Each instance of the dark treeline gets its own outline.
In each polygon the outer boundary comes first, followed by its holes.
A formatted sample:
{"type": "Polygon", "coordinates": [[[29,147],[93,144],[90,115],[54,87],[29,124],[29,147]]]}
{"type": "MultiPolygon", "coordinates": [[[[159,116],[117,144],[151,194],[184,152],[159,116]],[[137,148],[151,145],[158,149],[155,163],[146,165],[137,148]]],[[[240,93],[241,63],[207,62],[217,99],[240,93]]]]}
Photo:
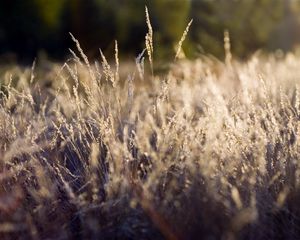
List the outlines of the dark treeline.
{"type": "Polygon", "coordinates": [[[156,50],[155,54],[157,58],[162,59],[170,58],[174,53],[174,46],[179,40],[189,20],[194,19],[188,38],[184,46],[185,53],[191,57],[196,57],[200,54],[207,52],[223,59],[223,35],[224,29],[229,29],[233,46],[232,50],[235,55],[241,57],[246,57],[255,50],[259,49],[274,50],[280,48],[284,50],[290,50],[296,46],[300,39],[299,28],[299,21],[300,5],[299,1],[285,0],[276,1],[272,0],[166,0],[25,0],[0,0],[0,55],[2,59],[11,58],[17,60],[31,62],[40,52],[44,52],[50,57],[56,59],[64,59],[72,43],[68,32],[72,32],[81,43],[88,56],[94,57],[99,55],[99,47],[106,52],[112,52],[114,47],[114,39],[118,40],[120,50],[123,56],[137,55],[144,47],[144,37],[147,30],[145,19],[145,5],[148,6],[154,31],[154,38],[156,50]]]}

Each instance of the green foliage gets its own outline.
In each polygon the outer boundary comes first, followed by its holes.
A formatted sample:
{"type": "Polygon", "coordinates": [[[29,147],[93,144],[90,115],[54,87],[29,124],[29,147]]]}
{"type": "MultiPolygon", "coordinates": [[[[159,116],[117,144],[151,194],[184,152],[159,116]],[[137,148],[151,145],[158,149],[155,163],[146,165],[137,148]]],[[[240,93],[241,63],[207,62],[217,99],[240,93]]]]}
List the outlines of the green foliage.
{"type": "Polygon", "coordinates": [[[234,1],[229,1],[230,3],[222,5],[222,9],[225,11],[219,13],[223,21],[226,28],[232,33],[232,37],[235,47],[234,49],[236,54],[240,56],[244,56],[260,48],[267,47],[269,46],[272,39],[270,39],[271,34],[275,31],[276,27],[285,17],[284,10],[283,1],[277,1],[263,0],[259,1],[253,0],[247,1],[240,1],[237,3],[234,1]]]}
{"type": "Polygon", "coordinates": [[[54,30],[58,28],[61,23],[61,17],[64,6],[66,0],[33,0],[34,4],[35,4],[37,9],[38,9],[38,14],[40,18],[43,22],[43,25],[47,27],[49,31],[50,30],[52,29],[54,30]]]}
{"type": "Polygon", "coordinates": [[[220,20],[215,14],[218,10],[219,6],[213,1],[200,1],[194,0],[191,4],[191,11],[190,15],[194,20],[191,32],[191,38],[196,44],[198,52],[202,53],[207,52],[211,53],[216,56],[222,56],[223,52],[224,52],[223,47],[223,42],[222,38],[224,27],[220,20]]]}
{"type": "Polygon", "coordinates": [[[218,0],[93,0],[15,0],[11,1],[5,0],[0,2],[0,43],[1,47],[0,54],[8,52],[15,52],[22,58],[31,58],[36,56],[39,50],[44,49],[53,57],[63,57],[70,44],[68,32],[72,32],[80,41],[90,57],[98,56],[98,48],[111,53],[114,47],[114,39],[118,40],[120,52],[132,57],[141,52],[144,47],[144,37],[147,30],[145,22],[145,4],[149,9],[150,17],[154,32],[154,41],[158,47],[154,51],[154,58],[170,60],[174,55],[174,48],[190,19],[194,19],[188,38],[185,42],[183,48],[190,57],[196,57],[201,53],[210,53],[220,58],[224,56],[223,43],[223,33],[225,29],[229,30],[231,37],[233,54],[240,57],[246,57],[257,49],[275,50],[281,48],[287,51],[295,47],[300,41],[300,35],[297,30],[299,26],[300,1],[284,0],[275,1],[271,0],[250,0],[244,1],[230,0],[226,1],[218,0]]]}
{"type": "Polygon", "coordinates": [[[157,0],[153,0],[150,10],[152,10],[151,15],[153,19],[154,23],[154,27],[156,27],[156,33],[155,40],[157,41],[157,45],[161,46],[158,50],[158,58],[167,58],[174,57],[175,53],[175,43],[179,41],[182,34],[188,22],[189,13],[190,5],[189,1],[175,0],[163,0],[165,1],[157,0]],[[167,48],[164,46],[168,46],[167,48]]]}

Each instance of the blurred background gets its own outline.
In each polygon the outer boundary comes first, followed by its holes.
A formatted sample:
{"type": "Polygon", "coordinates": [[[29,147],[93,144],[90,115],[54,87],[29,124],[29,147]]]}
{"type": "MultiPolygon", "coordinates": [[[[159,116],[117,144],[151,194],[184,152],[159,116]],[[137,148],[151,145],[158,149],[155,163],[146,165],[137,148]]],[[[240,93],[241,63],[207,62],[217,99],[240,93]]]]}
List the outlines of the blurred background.
{"type": "Polygon", "coordinates": [[[68,48],[75,48],[69,35],[70,31],[80,42],[85,52],[90,58],[99,57],[99,48],[101,48],[107,56],[113,56],[114,46],[114,39],[118,40],[120,53],[122,58],[129,58],[134,57],[143,50],[145,36],[147,29],[145,18],[145,4],[148,8],[154,32],[154,38],[155,58],[167,60],[174,58],[174,46],[179,40],[190,18],[194,20],[187,39],[184,44],[183,48],[186,55],[191,58],[195,58],[203,54],[210,54],[220,59],[224,59],[223,40],[224,29],[229,29],[232,45],[232,51],[235,56],[244,59],[256,50],[273,51],[279,49],[286,51],[295,49],[300,42],[300,1],[296,0],[145,0],[0,0],[0,61],[7,62],[32,63],[35,57],[43,56],[55,60],[65,60],[69,53],[68,48]]]}

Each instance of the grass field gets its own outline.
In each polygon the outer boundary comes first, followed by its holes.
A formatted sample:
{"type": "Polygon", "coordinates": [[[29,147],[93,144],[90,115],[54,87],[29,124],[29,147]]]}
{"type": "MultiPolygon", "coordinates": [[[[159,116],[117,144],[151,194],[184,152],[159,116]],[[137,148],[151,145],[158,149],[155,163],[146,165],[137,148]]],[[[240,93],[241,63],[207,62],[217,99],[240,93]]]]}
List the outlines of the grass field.
{"type": "MultiPolygon", "coordinates": [[[[100,63],[91,64],[74,38],[78,53],[64,64],[48,64],[45,70],[39,66],[24,68],[16,66],[1,72],[0,127],[0,239],[208,239],[297,239],[300,235],[300,155],[300,121],[300,94],[297,83],[300,79],[300,57],[291,53],[282,56],[257,54],[245,62],[235,61],[230,54],[229,38],[225,36],[226,63],[204,56],[196,61],[174,60],[166,74],[155,74],[151,70],[155,65],[150,22],[148,22],[149,32],[146,37],[148,59],[144,60],[142,54],[131,68],[119,62],[116,47],[115,61],[109,64],[103,55],[100,63]]],[[[186,34],[187,30],[179,44],[179,50],[186,34]]]]}

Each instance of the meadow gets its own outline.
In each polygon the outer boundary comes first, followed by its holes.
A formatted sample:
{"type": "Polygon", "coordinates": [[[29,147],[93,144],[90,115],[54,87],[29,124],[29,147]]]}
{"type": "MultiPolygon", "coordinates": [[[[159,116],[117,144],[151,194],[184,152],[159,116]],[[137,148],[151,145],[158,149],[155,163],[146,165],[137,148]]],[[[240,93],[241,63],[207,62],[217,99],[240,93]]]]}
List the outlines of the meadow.
{"type": "Polygon", "coordinates": [[[229,36],[225,34],[224,42],[226,57],[224,62],[208,56],[191,61],[184,58],[180,50],[187,33],[188,26],[178,46],[177,53],[167,72],[156,74],[153,56],[152,28],[148,17],[145,50],[130,67],[119,62],[117,42],[114,61],[108,61],[100,51],[100,61],[91,62],[85,55],[76,39],[71,36],[76,46],[71,58],[62,64],[49,64],[46,70],[34,65],[30,68],[17,65],[1,70],[0,127],[0,239],[146,239],[297,239],[300,235],[300,157],[299,123],[300,115],[300,94],[298,84],[300,77],[300,57],[295,53],[265,55],[258,52],[246,61],[239,61],[231,56],[229,36]]]}

